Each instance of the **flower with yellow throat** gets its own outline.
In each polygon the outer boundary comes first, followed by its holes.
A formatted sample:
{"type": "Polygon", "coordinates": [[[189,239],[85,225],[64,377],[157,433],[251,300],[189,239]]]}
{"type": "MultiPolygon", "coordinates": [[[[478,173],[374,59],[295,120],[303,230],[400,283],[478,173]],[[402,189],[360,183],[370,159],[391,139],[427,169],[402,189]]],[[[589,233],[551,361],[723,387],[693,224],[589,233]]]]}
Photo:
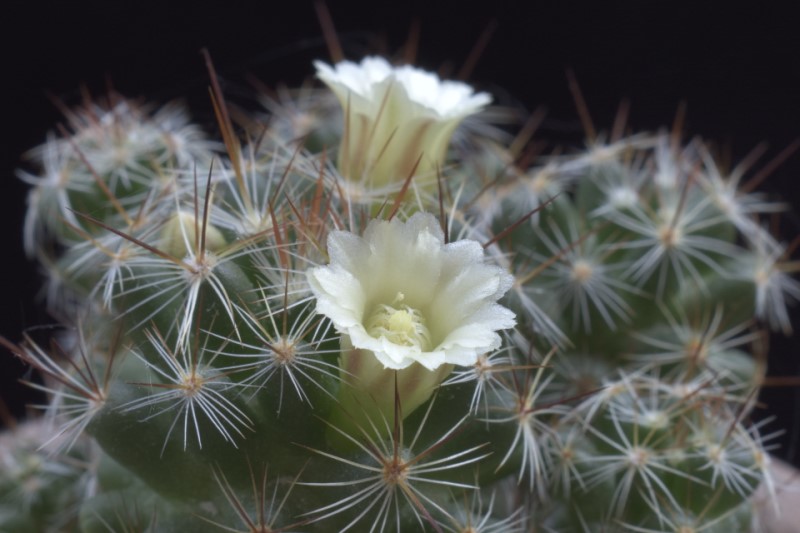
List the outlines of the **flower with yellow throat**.
{"type": "Polygon", "coordinates": [[[375,406],[386,416],[393,412],[396,380],[404,416],[426,401],[455,365],[474,365],[482,354],[495,350],[502,344],[498,331],[515,326],[515,313],[497,303],[512,285],[513,277],[501,267],[486,262],[483,248],[477,241],[466,239],[446,243],[437,219],[429,213],[416,213],[405,222],[398,220],[372,220],[361,237],[346,231],[331,232],[328,239],[329,265],[309,269],[308,279],[316,300],[317,312],[327,316],[341,335],[340,369],[343,380],[350,384],[339,397],[343,406],[358,412],[375,406]]]}

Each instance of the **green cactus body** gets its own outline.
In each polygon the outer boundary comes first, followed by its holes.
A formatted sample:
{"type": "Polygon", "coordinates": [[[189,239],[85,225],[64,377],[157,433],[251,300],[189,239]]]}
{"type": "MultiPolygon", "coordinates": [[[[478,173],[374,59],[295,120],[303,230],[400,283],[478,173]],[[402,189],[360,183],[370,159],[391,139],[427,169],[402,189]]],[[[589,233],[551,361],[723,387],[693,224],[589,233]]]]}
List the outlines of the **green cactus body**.
{"type": "Polygon", "coordinates": [[[776,206],[736,188],[738,177],[723,176],[703,143],[658,133],[592,142],[588,150],[516,168],[510,151],[477,128],[458,127],[469,114],[478,122],[490,96],[410,67],[394,68],[378,57],[363,62],[316,66],[328,88],[301,91],[291,105],[265,100],[274,117],[257,131],[237,130],[220,114],[226,151],[209,141],[172,106],[153,112],[121,99],[74,112],[71,128],[38,149],[39,174],[26,175],[32,186],[25,236],[27,249],[50,273],[49,305],[67,328],[52,353],[31,339],[11,349],[43,374],[52,402],[46,419],[60,436],[39,452],[45,429],[28,438],[10,436],[0,449],[0,528],[4,531],[470,531],[745,531],[753,523],[751,494],[768,480],[768,459],[757,427],[745,423],[765,369],[754,356],[764,326],[787,330],[786,301],[800,297],[800,284],[783,272],[784,249],[754,217],[776,206]]]}

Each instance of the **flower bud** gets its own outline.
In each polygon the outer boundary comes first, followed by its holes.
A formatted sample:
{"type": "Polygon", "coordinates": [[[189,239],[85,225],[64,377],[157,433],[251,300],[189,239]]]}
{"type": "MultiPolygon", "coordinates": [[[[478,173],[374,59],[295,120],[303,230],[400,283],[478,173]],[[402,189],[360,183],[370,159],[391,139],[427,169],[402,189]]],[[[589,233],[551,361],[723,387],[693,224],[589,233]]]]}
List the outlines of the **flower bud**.
{"type": "MultiPolygon", "coordinates": [[[[168,220],[162,229],[160,247],[162,251],[176,258],[182,259],[191,254],[197,254],[203,229],[193,214],[185,211],[179,211],[168,220]]],[[[213,252],[223,247],[226,243],[225,239],[220,230],[208,224],[205,229],[205,250],[213,252]]]]}

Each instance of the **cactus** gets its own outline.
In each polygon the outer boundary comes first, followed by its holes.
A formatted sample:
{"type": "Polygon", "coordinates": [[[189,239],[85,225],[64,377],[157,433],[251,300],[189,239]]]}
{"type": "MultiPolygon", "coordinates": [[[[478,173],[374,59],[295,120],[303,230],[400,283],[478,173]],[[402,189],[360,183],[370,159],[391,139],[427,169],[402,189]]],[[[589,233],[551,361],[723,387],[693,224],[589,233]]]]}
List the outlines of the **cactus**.
{"type": "Polygon", "coordinates": [[[418,69],[368,56],[361,63],[314,64],[323,86],[268,104],[271,116],[234,123],[218,84],[211,93],[222,142],[211,141],[175,104],[155,110],[116,95],[71,111],[69,125],[32,153],[39,168],[22,175],[31,185],[24,238],[26,249],[48,272],[48,306],[64,327],[32,331],[20,344],[2,343],[42,375],[46,417],[0,446],[0,528],[4,531],[449,531],[453,532],[576,531],[742,531],[758,528],[751,496],[760,485],[773,489],[761,426],[747,421],[764,375],[764,329],[791,330],[786,306],[800,296],[787,250],[758,219],[782,208],[742,185],[747,163],[724,173],[703,141],[684,142],[676,132],[592,137],[585,151],[530,160],[519,157],[524,135],[514,140],[488,122],[489,95],[418,69]]]}

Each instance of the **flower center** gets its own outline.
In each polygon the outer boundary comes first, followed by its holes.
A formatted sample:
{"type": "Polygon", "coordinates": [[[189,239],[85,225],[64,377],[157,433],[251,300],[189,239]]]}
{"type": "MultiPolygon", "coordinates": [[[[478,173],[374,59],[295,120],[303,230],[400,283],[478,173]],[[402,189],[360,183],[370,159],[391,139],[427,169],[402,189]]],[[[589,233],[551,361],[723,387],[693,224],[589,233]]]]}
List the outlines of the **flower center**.
{"type": "Polygon", "coordinates": [[[401,303],[404,298],[403,293],[399,293],[391,305],[379,304],[365,325],[370,335],[376,338],[383,337],[397,345],[418,347],[421,351],[429,351],[432,345],[430,332],[420,311],[409,306],[401,303]]]}
{"type": "Polygon", "coordinates": [[[574,262],[571,274],[571,278],[579,284],[586,284],[590,279],[592,277],[593,271],[592,265],[587,261],[583,259],[580,259],[574,262]]]}

